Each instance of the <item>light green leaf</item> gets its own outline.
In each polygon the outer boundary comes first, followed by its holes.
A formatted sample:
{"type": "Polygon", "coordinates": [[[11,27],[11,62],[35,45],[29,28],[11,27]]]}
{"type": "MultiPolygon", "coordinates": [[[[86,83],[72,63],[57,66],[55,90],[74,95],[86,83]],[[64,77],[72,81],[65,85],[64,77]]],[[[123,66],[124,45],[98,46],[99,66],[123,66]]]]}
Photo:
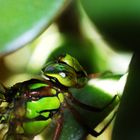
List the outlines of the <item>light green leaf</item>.
{"type": "Polygon", "coordinates": [[[1,8],[0,9],[0,55],[4,54],[4,53],[13,51],[18,48],[28,43],[32,40],[48,27],[51,22],[53,21],[66,5],[71,0],[65,1],[67,0],[38,0],[19,0],[21,1],[15,0],[1,0],[0,3],[1,8]]]}

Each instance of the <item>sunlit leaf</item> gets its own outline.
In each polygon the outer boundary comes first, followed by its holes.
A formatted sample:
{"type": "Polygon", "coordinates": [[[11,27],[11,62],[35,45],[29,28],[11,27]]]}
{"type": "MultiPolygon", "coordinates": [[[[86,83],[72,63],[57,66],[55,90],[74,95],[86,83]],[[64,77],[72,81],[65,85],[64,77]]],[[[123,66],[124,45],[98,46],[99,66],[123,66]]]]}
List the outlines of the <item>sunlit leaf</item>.
{"type": "Polygon", "coordinates": [[[39,0],[41,1],[35,0],[21,0],[19,1],[15,0],[9,1],[1,0],[0,3],[1,8],[0,9],[0,53],[1,55],[5,53],[6,52],[10,52],[24,45],[32,40],[44,30],[53,21],[66,5],[71,0],[65,1],[67,0],[39,0]]]}

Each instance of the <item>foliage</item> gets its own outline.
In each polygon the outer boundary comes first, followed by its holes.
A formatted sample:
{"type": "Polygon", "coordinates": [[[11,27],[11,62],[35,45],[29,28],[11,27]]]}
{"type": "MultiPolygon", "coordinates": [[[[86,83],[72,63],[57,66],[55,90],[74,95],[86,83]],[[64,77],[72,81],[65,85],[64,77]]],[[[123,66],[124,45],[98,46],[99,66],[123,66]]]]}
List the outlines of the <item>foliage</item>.
{"type": "MultiPolygon", "coordinates": [[[[121,94],[125,82],[122,83],[123,75],[130,71],[127,83],[125,87],[118,113],[113,134],[113,140],[120,139],[118,140],[125,139],[124,136],[130,134],[136,130],[140,130],[136,126],[138,120],[131,124],[135,127],[127,126],[127,128],[122,126],[123,123],[128,124],[131,120],[127,117],[128,113],[135,116],[131,116],[132,120],[136,117],[138,104],[135,104],[136,98],[132,98],[132,103],[131,100],[132,94],[135,90],[136,96],[139,90],[137,85],[139,77],[139,72],[135,69],[139,68],[139,52],[138,43],[139,41],[138,36],[140,23],[139,22],[139,1],[135,0],[121,1],[122,0],[114,1],[109,0],[105,1],[97,0],[92,1],[92,0],[87,1],[83,0],[79,1],[69,0],[39,0],[41,1],[33,0],[21,0],[20,2],[16,0],[11,1],[9,0],[5,1],[1,0],[0,19],[1,19],[0,26],[0,82],[7,86],[10,86],[22,81],[32,78],[40,78],[40,70],[45,63],[55,58],[61,54],[68,53],[77,58],[88,73],[88,74],[97,73],[96,78],[89,82],[84,88],[76,90],[71,88],[72,95],[83,102],[97,106],[102,106],[112,99],[113,95],[119,92],[121,94]],[[131,63],[131,67],[129,69],[129,64],[133,52],[137,52],[133,58],[131,63]],[[103,73],[110,70],[112,74],[109,73],[101,75],[98,73],[103,73]],[[121,135],[115,135],[121,131],[121,135]],[[122,122],[122,120],[127,120],[122,122]]],[[[76,121],[70,113],[69,110],[65,110],[64,116],[64,125],[60,139],[63,140],[67,139],[72,140],[78,140],[87,136],[87,130],[76,121]]],[[[118,101],[107,110],[99,115],[90,113],[86,111],[78,108],[88,123],[92,123],[92,127],[95,128],[113,109],[116,105],[118,101]],[[87,117],[88,113],[91,117],[87,117]]],[[[54,124],[42,132],[42,136],[52,140],[53,129],[54,131],[54,124]]],[[[132,134],[132,137],[128,137],[128,139],[136,139],[132,134]]],[[[138,138],[139,140],[139,135],[134,134],[138,138]]]]}

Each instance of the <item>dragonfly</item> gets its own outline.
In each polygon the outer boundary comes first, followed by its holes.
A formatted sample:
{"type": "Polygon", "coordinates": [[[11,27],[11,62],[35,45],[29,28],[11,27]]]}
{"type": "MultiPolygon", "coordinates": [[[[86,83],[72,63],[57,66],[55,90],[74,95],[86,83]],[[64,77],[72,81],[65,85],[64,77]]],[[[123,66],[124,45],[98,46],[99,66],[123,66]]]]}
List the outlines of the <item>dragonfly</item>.
{"type": "Polygon", "coordinates": [[[89,79],[89,77],[87,73],[78,61],[77,59],[68,54],[65,54],[60,56],[56,59],[49,62],[43,67],[41,71],[42,75],[42,79],[32,79],[22,82],[17,83],[10,87],[6,87],[1,84],[0,87],[0,131],[2,140],[32,140],[35,136],[39,134],[55,120],[56,124],[55,129],[52,140],[59,140],[63,126],[64,115],[63,108],[68,108],[72,113],[75,119],[79,122],[86,128],[89,133],[95,137],[99,136],[108,126],[112,120],[113,120],[114,116],[110,119],[108,123],[98,132],[91,128],[81,116],[79,118],[79,112],[71,106],[71,102],[78,106],[92,112],[101,112],[110,106],[118,96],[116,94],[111,100],[111,101],[101,108],[89,105],[79,101],[74,97],[69,89],[72,88],[80,88],[84,87],[87,83],[89,79]]]}

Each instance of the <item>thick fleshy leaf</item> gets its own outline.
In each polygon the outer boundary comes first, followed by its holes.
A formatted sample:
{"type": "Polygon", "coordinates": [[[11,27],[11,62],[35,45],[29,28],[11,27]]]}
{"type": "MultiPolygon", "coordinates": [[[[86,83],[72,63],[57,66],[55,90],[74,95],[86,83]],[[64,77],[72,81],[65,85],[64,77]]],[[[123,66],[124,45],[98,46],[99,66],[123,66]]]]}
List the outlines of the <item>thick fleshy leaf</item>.
{"type": "Polygon", "coordinates": [[[17,1],[19,0],[15,0],[9,1],[1,0],[0,3],[1,8],[0,9],[0,55],[1,55],[7,52],[10,52],[24,45],[35,38],[38,35],[51,23],[62,10],[70,0],[43,0],[37,1],[39,0],[23,0],[17,1]]]}

